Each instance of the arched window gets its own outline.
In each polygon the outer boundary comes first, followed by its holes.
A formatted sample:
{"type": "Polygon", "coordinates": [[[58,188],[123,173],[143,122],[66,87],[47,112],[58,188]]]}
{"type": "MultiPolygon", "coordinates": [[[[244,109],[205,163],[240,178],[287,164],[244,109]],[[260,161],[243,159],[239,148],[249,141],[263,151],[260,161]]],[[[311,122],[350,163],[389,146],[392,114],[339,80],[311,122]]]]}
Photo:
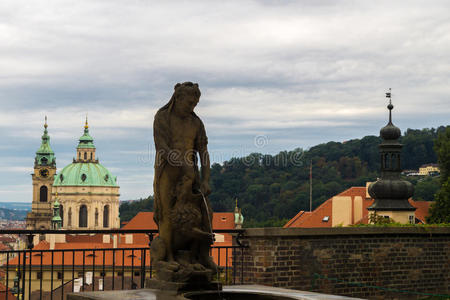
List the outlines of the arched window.
{"type": "Polygon", "coordinates": [[[84,158],[86,161],[87,157],[87,152],[84,152],[84,158]]]}
{"type": "Polygon", "coordinates": [[[72,212],[71,207],[69,207],[68,216],[68,222],[67,226],[70,227],[72,226],[72,212]]]}
{"type": "Polygon", "coordinates": [[[79,227],[88,227],[88,220],[87,209],[86,205],[81,205],[79,211],[79,227]]]}
{"type": "Polygon", "coordinates": [[[39,201],[42,202],[47,202],[48,200],[48,188],[45,186],[41,186],[40,189],[40,194],[39,201]]]}
{"type": "Polygon", "coordinates": [[[65,226],[64,225],[64,210],[63,205],[60,205],[59,209],[60,209],[59,213],[61,218],[61,227],[65,226]]]}
{"type": "Polygon", "coordinates": [[[99,213],[98,212],[98,208],[95,208],[95,225],[97,228],[98,224],[98,219],[99,213]]]}
{"type": "Polygon", "coordinates": [[[91,161],[93,158],[93,153],[91,151],[90,156],[91,161]]]}
{"type": "Polygon", "coordinates": [[[387,169],[387,170],[391,168],[389,157],[389,154],[385,154],[385,169],[387,169]]]}
{"type": "Polygon", "coordinates": [[[78,159],[81,160],[81,152],[78,152],[78,159]]]}
{"type": "Polygon", "coordinates": [[[105,205],[104,207],[103,216],[103,227],[105,228],[109,227],[109,205],[105,205]]]}

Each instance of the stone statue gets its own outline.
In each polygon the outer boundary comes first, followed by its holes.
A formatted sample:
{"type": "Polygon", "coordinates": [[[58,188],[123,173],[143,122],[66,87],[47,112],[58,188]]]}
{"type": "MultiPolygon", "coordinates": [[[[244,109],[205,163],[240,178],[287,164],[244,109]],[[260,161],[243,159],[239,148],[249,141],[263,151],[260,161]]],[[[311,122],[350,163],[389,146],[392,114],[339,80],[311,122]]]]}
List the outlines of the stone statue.
{"type": "Polygon", "coordinates": [[[175,84],[174,92],[169,102],[156,113],[153,126],[156,151],[154,185],[154,219],[159,229],[159,236],[152,242],[151,249],[152,261],[155,267],[157,280],[165,282],[180,283],[187,283],[197,281],[210,282],[212,276],[217,270],[217,266],[209,255],[210,246],[213,242],[212,225],[212,212],[207,196],[211,192],[209,187],[210,165],[205,128],[201,120],[193,111],[198,103],[201,94],[197,84],[187,82],[175,84]],[[200,172],[197,166],[200,160],[200,172]]]}

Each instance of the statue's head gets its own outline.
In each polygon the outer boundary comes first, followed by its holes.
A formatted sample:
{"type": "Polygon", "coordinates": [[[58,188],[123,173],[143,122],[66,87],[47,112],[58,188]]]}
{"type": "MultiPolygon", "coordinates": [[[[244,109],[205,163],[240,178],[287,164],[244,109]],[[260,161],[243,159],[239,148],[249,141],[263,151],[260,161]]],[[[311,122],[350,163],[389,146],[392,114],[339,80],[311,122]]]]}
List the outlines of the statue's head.
{"type": "Polygon", "coordinates": [[[199,100],[201,93],[197,83],[187,82],[182,83],[177,83],[174,88],[174,93],[172,98],[174,102],[177,112],[185,114],[189,114],[192,113],[199,100]]]}

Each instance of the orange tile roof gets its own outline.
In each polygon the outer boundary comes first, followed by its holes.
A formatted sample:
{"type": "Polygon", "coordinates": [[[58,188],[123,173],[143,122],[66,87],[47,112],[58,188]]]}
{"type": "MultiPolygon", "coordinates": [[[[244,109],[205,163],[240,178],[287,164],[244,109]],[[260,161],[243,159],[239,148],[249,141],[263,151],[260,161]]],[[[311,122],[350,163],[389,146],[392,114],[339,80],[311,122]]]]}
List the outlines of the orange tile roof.
{"type": "MultiPolygon", "coordinates": [[[[330,198],[323,203],[312,212],[312,213],[301,211],[284,225],[285,228],[292,227],[332,227],[332,204],[333,198],[330,198]],[[324,222],[322,221],[325,216],[329,216],[328,222],[324,222]]],[[[351,197],[353,202],[357,196],[361,197],[363,199],[362,204],[362,218],[359,220],[353,220],[353,224],[367,224],[369,212],[367,208],[373,204],[374,199],[370,198],[366,198],[366,187],[352,187],[336,195],[337,196],[346,196],[351,197]]],[[[428,214],[428,210],[432,202],[424,201],[416,201],[409,199],[410,204],[417,208],[415,212],[416,218],[425,224],[425,218],[428,214]]]]}
{"type": "Polygon", "coordinates": [[[311,214],[311,212],[301,211],[299,213],[286,223],[283,227],[284,228],[295,227],[297,226],[292,226],[292,224],[300,224],[303,219],[304,219],[311,214]]]}
{"type": "MultiPolygon", "coordinates": [[[[156,224],[153,219],[154,212],[140,212],[126,224],[121,229],[130,229],[128,230],[137,229],[152,229],[157,230],[158,228],[156,224]]],[[[235,229],[234,217],[234,213],[230,212],[214,212],[212,221],[213,225],[213,229],[235,229]]]]}
{"type": "Polygon", "coordinates": [[[146,229],[157,230],[158,228],[156,224],[153,219],[154,212],[139,212],[136,216],[131,219],[126,225],[121,228],[124,229],[146,229]]]}
{"type": "Polygon", "coordinates": [[[422,223],[426,223],[426,216],[428,216],[430,206],[435,202],[433,201],[415,201],[411,199],[409,199],[410,204],[415,207],[417,208],[415,212],[415,218],[420,220],[422,223]]]}

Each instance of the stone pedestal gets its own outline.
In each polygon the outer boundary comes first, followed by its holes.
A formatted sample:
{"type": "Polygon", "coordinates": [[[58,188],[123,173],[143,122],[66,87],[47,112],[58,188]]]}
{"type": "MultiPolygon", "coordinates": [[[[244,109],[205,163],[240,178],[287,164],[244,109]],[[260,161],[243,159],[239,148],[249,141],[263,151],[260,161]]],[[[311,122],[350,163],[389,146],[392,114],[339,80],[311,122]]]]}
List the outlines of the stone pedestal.
{"type": "Polygon", "coordinates": [[[221,291],[222,287],[221,283],[217,282],[208,282],[197,280],[199,281],[179,282],[170,282],[152,278],[153,279],[147,279],[145,283],[145,288],[167,291],[173,291],[179,293],[191,291],[208,290],[217,291],[221,291]]]}

